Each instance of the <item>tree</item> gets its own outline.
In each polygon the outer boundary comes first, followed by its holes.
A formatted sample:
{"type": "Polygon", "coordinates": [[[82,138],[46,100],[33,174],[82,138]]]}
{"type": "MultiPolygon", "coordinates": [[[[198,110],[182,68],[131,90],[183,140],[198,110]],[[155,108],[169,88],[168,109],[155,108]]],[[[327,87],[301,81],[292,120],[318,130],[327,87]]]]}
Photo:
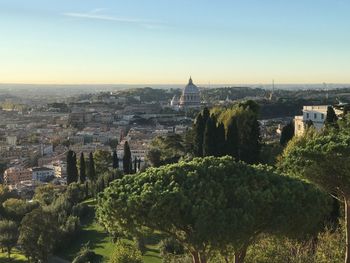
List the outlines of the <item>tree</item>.
{"type": "Polygon", "coordinates": [[[161,164],[161,154],[160,150],[153,148],[151,148],[147,153],[146,157],[149,162],[150,162],[153,167],[159,167],[161,164]]]}
{"type": "Polygon", "coordinates": [[[79,175],[80,183],[85,183],[86,179],[86,165],[85,161],[84,154],[85,153],[81,152],[80,159],[80,173],[79,175]]]}
{"type": "Polygon", "coordinates": [[[178,160],[186,154],[185,150],[184,141],[181,135],[177,134],[169,134],[171,135],[163,136],[158,136],[152,140],[151,144],[150,145],[150,149],[155,149],[155,150],[160,152],[159,161],[159,165],[161,164],[163,165],[177,162],[178,160]]]}
{"type": "Polygon", "coordinates": [[[267,233],[299,238],[318,231],[325,215],[330,209],[330,199],[313,186],[302,181],[273,173],[270,168],[261,166],[251,166],[241,162],[236,162],[230,157],[226,156],[219,158],[212,157],[196,158],[189,162],[182,162],[147,170],[143,173],[131,176],[125,176],[120,180],[116,181],[100,195],[98,200],[97,217],[100,223],[111,233],[127,233],[135,236],[146,227],[166,234],[182,243],[191,254],[195,263],[205,263],[209,254],[215,250],[225,255],[230,249],[236,253],[236,263],[243,262],[247,247],[262,234],[267,233]]]}
{"type": "Polygon", "coordinates": [[[287,145],[287,144],[294,136],[294,134],[295,130],[293,121],[292,121],[285,126],[282,129],[280,140],[280,144],[283,146],[287,145]]]}
{"type": "Polygon", "coordinates": [[[6,249],[7,251],[9,260],[11,256],[11,252],[12,248],[16,246],[19,234],[18,231],[18,225],[13,221],[4,220],[0,221],[0,245],[1,247],[6,249]]]}
{"type": "Polygon", "coordinates": [[[137,158],[135,155],[134,160],[134,168],[133,173],[137,173],[137,158]]]}
{"type": "Polygon", "coordinates": [[[236,118],[231,118],[231,120],[227,128],[226,139],[226,153],[231,156],[237,159],[238,157],[238,151],[239,143],[237,122],[236,118]]]}
{"type": "Polygon", "coordinates": [[[67,185],[72,184],[70,183],[77,182],[78,180],[78,173],[76,159],[76,153],[71,150],[69,150],[67,154],[67,185]]]}
{"type": "Polygon", "coordinates": [[[131,173],[132,159],[131,153],[129,145],[127,141],[125,141],[124,146],[123,166],[124,174],[129,174],[131,173]]]}
{"type": "Polygon", "coordinates": [[[194,130],[194,134],[193,138],[194,142],[194,155],[198,157],[204,156],[203,155],[203,143],[204,131],[206,123],[204,122],[203,117],[201,113],[200,112],[196,118],[193,129],[194,130]]]}
{"type": "Polygon", "coordinates": [[[97,176],[96,176],[94,160],[93,154],[91,151],[89,154],[88,172],[88,177],[90,181],[95,182],[97,180],[97,176]]]}
{"type": "Polygon", "coordinates": [[[112,150],[115,150],[116,146],[117,148],[118,143],[119,143],[117,138],[113,138],[115,139],[110,139],[108,143],[112,150]]]}
{"type": "Polygon", "coordinates": [[[346,255],[345,262],[350,263],[350,135],[349,131],[350,123],[350,119],[346,118],[340,126],[340,130],[327,130],[323,133],[309,132],[302,137],[296,138],[288,145],[283,154],[279,166],[283,169],[293,175],[304,178],[317,185],[330,194],[344,202],[345,212],[346,238],[346,255]]]}
{"type": "Polygon", "coordinates": [[[41,208],[37,208],[31,212],[26,215],[21,222],[19,239],[18,241],[21,246],[22,250],[27,257],[31,259],[35,262],[47,262],[49,256],[52,253],[54,246],[58,239],[58,232],[57,228],[58,224],[57,220],[50,212],[46,211],[41,208]]]}
{"type": "Polygon", "coordinates": [[[215,156],[217,151],[216,136],[216,121],[214,116],[210,116],[207,120],[205,127],[203,142],[203,156],[215,156]]]}
{"type": "Polygon", "coordinates": [[[111,152],[102,150],[98,150],[94,152],[94,156],[95,170],[98,177],[108,171],[111,166],[112,168],[112,164],[113,160],[112,157],[111,152]]]}
{"type": "Polygon", "coordinates": [[[141,263],[143,262],[141,252],[139,251],[138,250],[134,244],[127,244],[121,241],[117,241],[115,245],[115,247],[110,258],[109,263],[141,263]]]}
{"type": "Polygon", "coordinates": [[[325,123],[326,127],[337,127],[337,122],[338,118],[335,112],[333,107],[332,106],[328,106],[327,109],[327,113],[325,123]]]}
{"type": "Polygon", "coordinates": [[[6,218],[17,222],[21,222],[22,218],[28,213],[39,206],[40,205],[36,202],[28,202],[24,200],[12,198],[11,198],[7,200],[2,204],[4,212],[6,218]]]}
{"type": "Polygon", "coordinates": [[[219,157],[222,156],[226,155],[226,150],[225,127],[223,123],[222,122],[218,124],[216,128],[216,134],[215,138],[216,144],[216,152],[215,156],[219,157]]]}
{"type": "Polygon", "coordinates": [[[116,150],[114,150],[113,153],[113,158],[112,156],[113,162],[113,166],[112,164],[113,169],[118,169],[119,167],[119,160],[116,150]]]}
{"type": "Polygon", "coordinates": [[[73,263],[85,263],[87,262],[92,263],[99,262],[98,257],[94,251],[89,248],[89,244],[85,244],[80,250],[78,254],[74,259],[72,262],[73,263]]]}

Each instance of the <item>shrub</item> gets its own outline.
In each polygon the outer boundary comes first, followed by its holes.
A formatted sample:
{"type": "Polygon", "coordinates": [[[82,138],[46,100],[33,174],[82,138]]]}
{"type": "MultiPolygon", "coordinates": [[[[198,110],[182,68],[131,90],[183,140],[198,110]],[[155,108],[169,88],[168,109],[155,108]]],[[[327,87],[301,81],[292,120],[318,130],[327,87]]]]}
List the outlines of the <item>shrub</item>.
{"type": "Polygon", "coordinates": [[[109,262],[112,263],[142,263],[142,257],[141,252],[137,249],[135,244],[127,244],[119,240],[120,241],[117,241],[113,252],[109,262]]]}

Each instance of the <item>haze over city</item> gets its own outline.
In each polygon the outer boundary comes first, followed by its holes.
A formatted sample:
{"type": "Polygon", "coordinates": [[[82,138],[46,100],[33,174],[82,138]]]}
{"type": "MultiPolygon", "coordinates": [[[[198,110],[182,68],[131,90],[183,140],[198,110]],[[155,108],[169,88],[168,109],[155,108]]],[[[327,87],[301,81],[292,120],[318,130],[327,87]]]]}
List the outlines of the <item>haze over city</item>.
{"type": "Polygon", "coordinates": [[[0,32],[2,36],[0,46],[1,83],[94,84],[182,84],[189,75],[195,76],[198,84],[203,85],[213,84],[270,83],[273,78],[279,83],[350,83],[349,67],[350,53],[348,46],[350,38],[348,31],[350,24],[350,2],[338,0],[282,1],[267,0],[262,3],[258,0],[238,1],[180,0],[176,1],[164,0],[97,1],[71,0],[50,1],[42,0],[0,0],[0,32]]]}

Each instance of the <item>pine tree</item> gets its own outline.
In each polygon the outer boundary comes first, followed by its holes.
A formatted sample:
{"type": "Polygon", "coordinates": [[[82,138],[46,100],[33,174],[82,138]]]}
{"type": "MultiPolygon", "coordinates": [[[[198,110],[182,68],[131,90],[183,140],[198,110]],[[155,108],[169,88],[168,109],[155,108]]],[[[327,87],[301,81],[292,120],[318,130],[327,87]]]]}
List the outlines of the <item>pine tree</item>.
{"type": "Polygon", "coordinates": [[[125,141],[124,146],[123,166],[124,174],[130,174],[132,170],[132,158],[130,149],[129,145],[127,141],[125,141]]]}
{"type": "Polygon", "coordinates": [[[118,158],[116,150],[114,150],[113,153],[113,169],[118,169],[119,167],[119,158],[118,158]]]}
{"type": "Polygon", "coordinates": [[[95,182],[97,178],[96,179],[96,174],[94,161],[93,154],[91,151],[89,154],[88,174],[88,177],[90,181],[95,182]]]}
{"type": "Polygon", "coordinates": [[[86,167],[85,160],[83,152],[81,152],[80,159],[80,175],[79,180],[80,178],[80,183],[85,183],[86,179],[86,167]]]}
{"type": "Polygon", "coordinates": [[[337,125],[338,118],[332,106],[328,106],[327,109],[327,114],[325,122],[326,127],[335,127],[336,129],[337,125]]]}
{"type": "Polygon", "coordinates": [[[76,153],[71,150],[69,150],[67,154],[67,185],[72,184],[70,183],[77,182],[78,180],[78,173],[76,159],[76,153]]]}
{"type": "Polygon", "coordinates": [[[239,139],[237,123],[236,118],[232,117],[230,122],[227,128],[226,139],[226,154],[227,154],[233,157],[237,160],[238,156],[239,139]]]}
{"type": "Polygon", "coordinates": [[[293,121],[292,121],[285,126],[282,129],[280,140],[280,144],[283,146],[287,145],[287,144],[294,136],[295,130],[293,121]]]}
{"type": "Polygon", "coordinates": [[[225,138],[225,128],[223,123],[219,123],[217,127],[216,128],[216,134],[215,138],[216,144],[216,156],[221,157],[219,156],[223,156],[226,154],[225,151],[225,147],[226,143],[225,138]]]}
{"type": "Polygon", "coordinates": [[[216,134],[216,125],[215,118],[211,116],[207,119],[207,120],[204,133],[203,144],[203,156],[214,156],[216,153],[216,142],[215,138],[216,134]]]}

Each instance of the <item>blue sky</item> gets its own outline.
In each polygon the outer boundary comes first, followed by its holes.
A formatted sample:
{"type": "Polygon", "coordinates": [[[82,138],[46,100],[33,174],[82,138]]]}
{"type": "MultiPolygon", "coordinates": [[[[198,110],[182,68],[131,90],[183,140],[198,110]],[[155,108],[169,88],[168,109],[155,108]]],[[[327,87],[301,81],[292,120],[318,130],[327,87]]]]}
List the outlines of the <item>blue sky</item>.
{"type": "Polygon", "coordinates": [[[278,83],[350,83],[350,1],[340,0],[151,0],[0,0],[0,83],[100,83],[137,84],[182,83],[187,81],[189,74],[198,84],[217,83],[224,84],[247,83],[269,83],[273,78],[278,83]]]}

